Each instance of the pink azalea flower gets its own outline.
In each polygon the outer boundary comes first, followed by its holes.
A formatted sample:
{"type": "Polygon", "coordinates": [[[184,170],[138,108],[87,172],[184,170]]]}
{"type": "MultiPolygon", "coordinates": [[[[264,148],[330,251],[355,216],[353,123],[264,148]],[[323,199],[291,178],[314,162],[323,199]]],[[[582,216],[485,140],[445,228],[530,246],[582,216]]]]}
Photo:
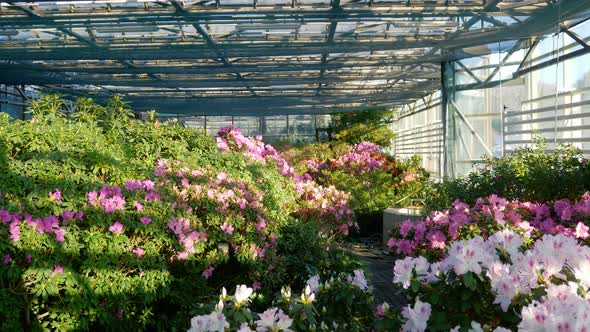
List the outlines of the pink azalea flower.
{"type": "Polygon", "coordinates": [[[54,232],[55,236],[56,236],[55,240],[58,242],[64,242],[64,237],[66,233],[66,230],[64,229],[59,229],[55,231],[54,232]]]}
{"type": "Polygon", "coordinates": [[[60,203],[62,203],[62,195],[61,191],[57,188],[56,187],[55,192],[49,192],[49,195],[50,199],[54,200],[60,203]]]}
{"type": "Polygon", "coordinates": [[[555,233],[555,223],[553,219],[549,217],[539,225],[540,230],[544,233],[551,234],[555,233]]]}
{"type": "Polygon", "coordinates": [[[226,222],[223,222],[225,223],[221,226],[221,230],[227,234],[230,235],[232,235],[234,231],[234,227],[226,222]]]}
{"type": "Polygon", "coordinates": [[[124,210],[125,198],[121,196],[115,196],[111,198],[111,200],[116,210],[124,210]]]}
{"type": "Polygon", "coordinates": [[[257,248],[257,255],[261,261],[264,258],[265,254],[265,249],[263,248],[257,248]]]}
{"type": "Polygon", "coordinates": [[[143,212],[144,207],[140,202],[136,201],[134,201],[133,204],[137,211],[139,212],[143,212]]]}
{"type": "Polygon", "coordinates": [[[581,222],[579,222],[576,227],[575,232],[574,234],[576,238],[586,239],[589,235],[589,233],[588,231],[590,228],[583,223],[581,222]]]}
{"type": "Polygon", "coordinates": [[[0,209],[0,220],[2,220],[2,223],[5,224],[6,224],[12,220],[12,216],[9,212],[9,211],[4,210],[0,209]]]}
{"type": "Polygon", "coordinates": [[[63,274],[64,271],[63,266],[57,263],[54,264],[54,269],[52,273],[52,275],[59,274],[59,275],[63,274]]]}
{"type": "Polygon", "coordinates": [[[113,225],[109,227],[109,231],[114,232],[112,233],[118,234],[122,232],[124,227],[121,223],[117,221],[113,225]]]}
{"type": "Polygon", "coordinates": [[[142,186],[145,190],[150,191],[154,188],[155,184],[153,181],[149,180],[145,180],[141,181],[141,183],[142,186]]]}
{"type": "Polygon", "coordinates": [[[145,197],[146,201],[159,201],[161,200],[161,196],[156,193],[157,192],[150,191],[145,197]]]}
{"type": "Polygon", "coordinates": [[[414,224],[410,219],[403,221],[400,227],[400,234],[403,236],[401,237],[406,237],[409,232],[414,228],[414,224]]]}
{"type": "Polygon", "coordinates": [[[266,228],[267,225],[264,219],[259,215],[257,215],[257,220],[260,222],[258,222],[255,227],[258,232],[263,232],[266,228]]]}
{"type": "Polygon", "coordinates": [[[53,218],[51,218],[55,216],[50,216],[43,219],[37,219],[39,230],[38,230],[40,234],[47,233],[52,233],[53,231],[53,218]]]}
{"type": "Polygon", "coordinates": [[[84,212],[80,211],[81,212],[77,212],[75,215],[75,219],[79,221],[82,221],[84,214],[84,212]]]}
{"type": "Polygon", "coordinates": [[[98,202],[97,203],[98,197],[98,193],[95,191],[91,191],[93,192],[89,192],[86,194],[90,205],[95,206],[97,206],[98,202]]]}
{"type": "Polygon", "coordinates": [[[128,180],[125,185],[125,188],[130,191],[134,191],[140,189],[141,187],[141,183],[138,181],[132,180],[128,180]]]}
{"type": "Polygon", "coordinates": [[[144,250],[143,249],[138,247],[138,248],[133,249],[133,251],[132,251],[138,258],[142,258],[144,254],[144,250]]]}
{"type": "Polygon", "coordinates": [[[387,247],[391,249],[395,246],[396,246],[396,239],[394,238],[390,238],[387,243],[387,247]]]}
{"type": "Polygon", "coordinates": [[[426,223],[422,221],[415,223],[415,231],[414,240],[417,241],[421,241],[423,238],[426,232],[426,223]]]}
{"type": "Polygon", "coordinates": [[[16,221],[11,223],[9,229],[10,237],[9,237],[11,241],[18,242],[20,238],[21,229],[20,231],[20,222],[18,221],[16,221]]]}
{"type": "Polygon", "coordinates": [[[212,276],[214,269],[215,268],[211,267],[203,271],[202,276],[208,279],[209,278],[212,276]]]}
{"type": "Polygon", "coordinates": [[[60,216],[63,220],[65,222],[69,221],[73,219],[76,213],[72,211],[66,210],[60,214],[60,216]]]}
{"type": "Polygon", "coordinates": [[[427,234],[427,237],[430,242],[430,247],[433,248],[444,249],[446,245],[446,238],[444,234],[440,231],[432,231],[427,234]]]}
{"type": "Polygon", "coordinates": [[[254,282],[252,286],[252,289],[255,291],[259,289],[261,289],[261,285],[259,281],[257,280],[255,281],[254,282]]]}
{"type": "Polygon", "coordinates": [[[148,224],[152,223],[152,220],[148,217],[144,217],[146,216],[142,217],[141,216],[140,221],[144,224],[148,224]]]}
{"type": "Polygon", "coordinates": [[[395,244],[397,244],[397,248],[396,253],[399,254],[412,255],[414,252],[416,248],[416,244],[414,241],[408,240],[400,240],[395,244]]]}
{"type": "Polygon", "coordinates": [[[530,237],[535,228],[533,226],[532,227],[528,221],[524,221],[526,222],[521,222],[517,225],[516,226],[524,230],[525,232],[523,235],[526,237],[530,237]]]}

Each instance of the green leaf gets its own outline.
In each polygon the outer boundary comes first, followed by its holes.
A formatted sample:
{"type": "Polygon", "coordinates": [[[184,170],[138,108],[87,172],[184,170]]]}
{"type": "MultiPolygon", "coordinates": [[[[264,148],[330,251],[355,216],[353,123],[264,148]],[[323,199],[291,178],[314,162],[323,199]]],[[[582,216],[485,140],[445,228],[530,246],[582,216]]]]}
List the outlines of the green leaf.
{"type": "Polygon", "coordinates": [[[477,284],[476,281],[473,276],[473,274],[472,272],[468,272],[462,276],[462,280],[464,285],[469,289],[473,290],[474,292],[477,288],[477,284]]]}

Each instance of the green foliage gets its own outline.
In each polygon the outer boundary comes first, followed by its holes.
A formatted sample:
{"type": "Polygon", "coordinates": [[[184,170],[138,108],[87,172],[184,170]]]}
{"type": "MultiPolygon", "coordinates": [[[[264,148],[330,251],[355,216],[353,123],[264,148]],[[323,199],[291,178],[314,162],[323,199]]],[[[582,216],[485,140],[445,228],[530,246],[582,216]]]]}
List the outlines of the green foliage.
{"type": "Polygon", "coordinates": [[[64,101],[56,94],[48,94],[50,95],[45,95],[38,99],[31,102],[31,107],[30,105],[29,111],[33,113],[33,117],[39,120],[51,120],[57,117],[62,117],[65,115],[60,111],[64,105],[64,101]]]}
{"type": "Polygon", "coordinates": [[[384,209],[390,207],[399,198],[395,189],[395,181],[390,173],[383,169],[379,169],[358,175],[339,170],[325,173],[325,179],[326,183],[334,184],[338,189],[347,191],[351,193],[351,208],[358,214],[363,214],[380,213],[384,209]]]}
{"type": "Polygon", "coordinates": [[[334,275],[343,272],[351,272],[355,269],[359,268],[359,263],[348,254],[337,248],[331,240],[325,237],[321,231],[321,224],[315,223],[305,222],[301,220],[295,220],[284,225],[280,231],[281,236],[278,240],[278,254],[285,256],[284,270],[285,276],[280,280],[279,284],[287,284],[297,289],[303,288],[309,275],[319,275],[323,279],[328,279],[334,275]]]}
{"type": "MultiPolygon", "coordinates": [[[[25,297],[20,294],[15,293],[4,286],[0,289],[0,310],[0,330],[5,331],[18,331],[25,330],[21,322],[24,320],[22,316],[23,314],[21,310],[15,310],[15,308],[23,308],[25,304],[25,297]]],[[[4,283],[4,278],[1,279],[4,283]]]]}
{"type": "Polygon", "coordinates": [[[106,115],[106,109],[100,105],[96,104],[92,98],[81,97],[76,101],[75,106],[76,112],[72,113],[72,118],[80,122],[92,123],[100,119],[104,119],[106,115]]]}
{"type": "Polygon", "coordinates": [[[555,150],[547,152],[545,142],[537,138],[534,147],[524,147],[502,157],[487,158],[482,168],[474,171],[465,177],[453,180],[447,179],[429,189],[426,202],[427,210],[440,210],[448,208],[454,199],[459,199],[469,204],[473,204],[479,198],[495,194],[506,199],[539,202],[548,202],[556,199],[567,198],[574,200],[590,189],[590,165],[580,150],[568,145],[561,145],[555,150]]]}
{"type": "Polygon", "coordinates": [[[332,116],[332,126],[336,133],[336,139],[351,144],[357,144],[363,142],[371,142],[383,146],[389,146],[394,136],[393,132],[388,127],[396,110],[369,110],[358,112],[340,113],[332,116]]]}
{"type": "Polygon", "coordinates": [[[448,283],[440,282],[431,284],[423,283],[413,280],[407,295],[409,300],[419,297],[423,301],[432,304],[432,310],[428,325],[428,331],[448,331],[457,325],[466,329],[471,326],[471,321],[484,322],[495,322],[495,325],[509,326],[520,320],[517,315],[512,309],[504,313],[494,302],[494,295],[490,290],[489,280],[472,272],[468,272],[460,277],[451,272],[446,278],[454,281],[448,283]]]}
{"type": "Polygon", "coordinates": [[[48,192],[59,188],[77,204],[82,200],[85,192],[100,183],[122,184],[125,179],[137,174],[136,170],[141,161],[127,159],[121,144],[114,144],[102,133],[102,129],[87,123],[75,123],[62,118],[55,118],[53,122],[41,121],[30,122],[18,121],[0,124],[1,158],[6,168],[0,175],[2,190],[9,198],[22,201],[25,206],[35,206],[41,196],[46,197],[48,192]]]}
{"type": "Polygon", "coordinates": [[[430,175],[422,166],[422,161],[421,156],[417,155],[405,160],[397,159],[395,165],[396,169],[392,172],[395,176],[395,201],[391,206],[401,206],[403,207],[421,204],[411,199],[423,199],[427,198],[429,194],[427,190],[430,186],[430,175]]]}
{"type": "Polygon", "coordinates": [[[317,297],[317,301],[314,305],[320,312],[318,322],[324,322],[326,326],[341,326],[349,331],[368,331],[373,323],[373,302],[372,295],[363,291],[340,278],[336,278],[328,287],[320,290],[317,297]]]}

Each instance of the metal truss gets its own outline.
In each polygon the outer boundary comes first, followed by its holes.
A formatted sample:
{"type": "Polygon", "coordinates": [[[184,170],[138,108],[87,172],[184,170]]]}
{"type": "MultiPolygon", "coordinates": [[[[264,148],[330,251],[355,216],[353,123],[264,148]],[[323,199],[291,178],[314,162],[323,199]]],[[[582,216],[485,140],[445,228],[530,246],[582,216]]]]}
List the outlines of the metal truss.
{"type": "Polygon", "coordinates": [[[532,43],[514,75],[514,77],[520,76],[533,71],[548,67],[552,65],[590,52],[590,46],[583,39],[570,29],[577,25],[587,21],[590,17],[586,17],[586,19],[578,21],[574,24],[566,25],[560,23],[560,31],[566,34],[578,44],[582,47],[577,50],[555,57],[543,62],[534,65],[524,66],[531,61],[529,55],[530,55],[541,39],[539,38],[532,43]]]}
{"type": "MultiPolygon", "coordinates": [[[[403,105],[419,99],[440,88],[440,63],[498,51],[488,46],[506,41],[507,60],[511,53],[532,44],[562,22],[569,22],[563,29],[575,40],[583,42],[566,29],[589,16],[590,0],[543,1],[539,0],[290,0],[112,1],[0,1],[0,83],[16,85],[35,85],[73,97],[85,95],[102,100],[113,94],[123,95],[140,111],[155,108],[163,114],[317,114],[403,105]]],[[[476,79],[476,85],[492,84],[493,72],[487,79],[476,79]]],[[[588,44],[579,51],[588,51],[588,44]]]]}

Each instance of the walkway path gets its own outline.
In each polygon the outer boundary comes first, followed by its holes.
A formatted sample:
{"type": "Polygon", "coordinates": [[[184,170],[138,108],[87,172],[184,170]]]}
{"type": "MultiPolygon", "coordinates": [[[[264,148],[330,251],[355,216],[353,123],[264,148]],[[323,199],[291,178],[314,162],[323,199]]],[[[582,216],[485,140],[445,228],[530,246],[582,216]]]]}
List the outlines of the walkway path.
{"type": "Polygon", "coordinates": [[[366,246],[351,243],[342,248],[351,253],[366,265],[367,277],[370,283],[374,288],[373,292],[376,305],[385,301],[392,306],[401,306],[405,305],[405,299],[402,293],[402,288],[393,283],[393,268],[395,259],[392,255],[388,255],[384,250],[369,248],[366,246]]]}

